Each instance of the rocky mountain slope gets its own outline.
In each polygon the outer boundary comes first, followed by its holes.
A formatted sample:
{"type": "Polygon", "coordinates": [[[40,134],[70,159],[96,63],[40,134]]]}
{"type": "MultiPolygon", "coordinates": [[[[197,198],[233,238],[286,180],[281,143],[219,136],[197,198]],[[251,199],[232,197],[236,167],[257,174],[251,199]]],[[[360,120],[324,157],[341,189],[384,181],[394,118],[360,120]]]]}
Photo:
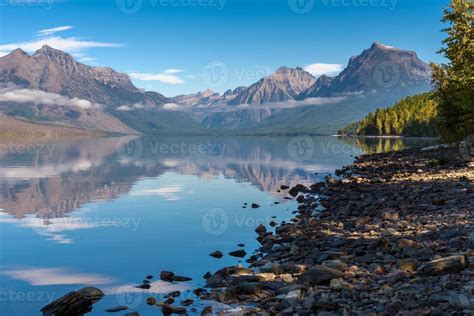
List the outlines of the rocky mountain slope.
{"type": "Polygon", "coordinates": [[[387,107],[401,98],[430,90],[431,71],[429,66],[420,60],[414,52],[402,50],[376,43],[359,55],[351,58],[346,68],[336,77],[323,76],[316,78],[301,68],[282,67],[272,74],[247,87],[239,87],[221,94],[208,90],[193,94],[168,98],[157,92],[144,91],[134,86],[127,74],[120,73],[106,67],[92,67],[76,62],[71,55],[45,45],[31,56],[18,48],[0,59],[0,112],[8,116],[38,122],[76,128],[128,134],[138,133],[155,134],[167,133],[176,134],[243,133],[269,134],[306,133],[330,133],[352,121],[357,120],[379,107],[387,107]]]}

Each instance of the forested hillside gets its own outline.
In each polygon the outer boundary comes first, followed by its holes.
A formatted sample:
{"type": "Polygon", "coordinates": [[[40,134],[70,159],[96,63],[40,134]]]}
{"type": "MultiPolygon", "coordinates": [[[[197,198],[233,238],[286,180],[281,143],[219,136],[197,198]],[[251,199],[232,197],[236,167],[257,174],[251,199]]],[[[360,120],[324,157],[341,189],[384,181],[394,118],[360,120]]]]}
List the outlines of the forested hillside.
{"type": "Polygon", "coordinates": [[[345,128],[339,131],[340,134],[351,135],[374,136],[399,136],[422,137],[436,137],[437,133],[435,124],[437,115],[437,105],[430,93],[423,94],[403,99],[393,106],[386,109],[379,109],[374,113],[369,113],[364,119],[345,128]]]}

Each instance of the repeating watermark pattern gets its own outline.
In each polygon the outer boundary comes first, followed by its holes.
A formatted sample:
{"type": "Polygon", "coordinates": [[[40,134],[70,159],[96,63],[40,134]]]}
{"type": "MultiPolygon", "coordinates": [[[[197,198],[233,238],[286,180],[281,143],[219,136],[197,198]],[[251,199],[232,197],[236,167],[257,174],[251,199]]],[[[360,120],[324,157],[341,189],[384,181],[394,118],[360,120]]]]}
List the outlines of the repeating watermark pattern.
{"type": "Polygon", "coordinates": [[[309,12],[314,9],[315,0],[288,0],[288,6],[290,10],[297,14],[305,14],[309,12]]]}
{"type": "Polygon", "coordinates": [[[220,235],[226,232],[229,225],[229,218],[227,212],[223,209],[219,208],[215,208],[208,211],[202,216],[201,221],[201,225],[205,232],[211,235],[220,235]]]}
{"type": "Polygon", "coordinates": [[[0,144],[0,154],[39,154],[47,156],[52,156],[56,145],[54,144],[19,144],[9,143],[7,144],[0,144]]]}
{"type": "Polygon", "coordinates": [[[231,75],[240,81],[247,80],[255,81],[260,79],[271,74],[272,72],[270,68],[265,66],[260,65],[256,65],[247,67],[230,67],[225,63],[221,61],[213,61],[203,66],[201,73],[201,77],[204,82],[208,87],[213,88],[220,88],[226,85],[229,81],[231,75]]]}
{"type": "Polygon", "coordinates": [[[126,14],[132,14],[136,13],[142,8],[143,4],[143,0],[116,0],[116,4],[119,10],[126,14]]]}
{"type": "Polygon", "coordinates": [[[218,88],[224,86],[228,82],[229,76],[229,70],[227,65],[223,62],[217,61],[213,61],[215,62],[211,62],[204,66],[201,72],[201,76],[206,85],[212,88],[218,88]]]}
{"type": "Polygon", "coordinates": [[[85,228],[108,227],[123,228],[128,229],[134,232],[138,231],[139,227],[141,224],[141,218],[123,217],[108,218],[108,217],[103,218],[95,217],[86,217],[82,218],[78,217],[72,217],[54,218],[52,219],[44,217],[46,218],[42,218],[43,222],[43,225],[48,226],[61,230],[72,230],[85,228]]]}
{"type": "Polygon", "coordinates": [[[132,139],[127,142],[123,143],[118,143],[116,150],[119,157],[122,159],[130,161],[131,160],[136,160],[140,158],[143,152],[143,144],[141,140],[142,139],[132,139]]]}
{"type": "Polygon", "coordinates": [[[0,7],[8,6],[17,7],[43,7],[47,9],[48,10],[52,8],[55,0],[0,0],[0,7]]]}
{"type": "MultiPolygon", "coordinates": [[[[387,8],[393,10],[396,6],[398,0],[322,0],[322,6],[348,7],[376,7],[387,8]]],[[[310,12],[314,10],[315,4],[315,0],[287,0],[288,6],[290,10],[297,14],[305,14],[310,12]]]]}
{"type": "Polygon", "coordinates": [[[282,220],[272,216],[253,216],[246,214],[234,214],[230,215],[226,210],[219,208],[208,210],[202,217],[201,220],[201,225],[204,231],[209,234],[217,236],[226,233],[226,232],[230,226],[255,228],[262,224],[266,226],[271,226],[271,222],[279,222],[282,220]]]}
{"type": "Polygon", "coordinates": [[[117,153],[120,159],[131,161],[139,160],[142,157],[144,149],[149,153],[153,155],[174,155],[178,154],[193,155],[211,155],[221,157],[224,155],[227,150],[227,144],[207,143],[189,143],[182,141],[178,143],[162,143],[158,141],[153,141],[145,142],[140,139],[134,139],[127,142],[117,144],[117,153]]]}
{"type": "MultiPolygon", "coordinates": [[[[213,7],[218,10],[222,10],[225,5],[225,0],[144,0],[150,2],[151,7],[213,7]]],[[[119,10],[126,14],[134,14],[138,12],[142,9],[143,5],[149,3],[142,0],[116,0],[116,5],[119,10]]]]}
{"type": "Polygon", "coordinates": [[[20,291],[13,289],[4,289],[0,291],[0,302],[43,302],[48,303],[52,302],[57,292],[51,291],[20,291]]]}
{"type": "Polygon", "coordinates": [[[115,294],[115,298],[117,305],[122,306],[126,306],[130,309],[136,308],[140,306],[144,301],[144,293],[141,291],[135,288],[136,284],[124,285],[116,289],[115,294]]]}
{"type": "Polygon", "coordinates": [[[315,144],[313,138],[307,135],[301,136],[292,138],[288,143],[287,148],[288,153],[293,160],[301,162],[306,161],[312,158],[315,152],[315,144]]]}
{"type": "Polygon", "coordinates": [[[387,89],[395,87],[399,83],[401,76],[400,66],[397,64],[390,61],[386,61],[379,64],[374,68],[373,73],[373,78],[376,84],[381,87],[387,89]]]}

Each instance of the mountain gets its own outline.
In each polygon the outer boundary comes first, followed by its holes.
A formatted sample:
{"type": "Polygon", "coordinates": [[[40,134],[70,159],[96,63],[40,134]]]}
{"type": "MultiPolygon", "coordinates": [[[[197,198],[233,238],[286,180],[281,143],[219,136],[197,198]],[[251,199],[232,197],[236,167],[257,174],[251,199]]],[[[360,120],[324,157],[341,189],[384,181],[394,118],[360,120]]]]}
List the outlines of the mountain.
{"type": "Polygon", "coordinates": [[[374,43],[370,48],[365,50],[359,55],[351,58],[348,65],[336,78],[320,77],[314,85],[301,94],[299,98],[302,99],[313,97],[328,97],[380,90],[406,89],[419,87],[429,89],[431,81],[431,68],[425,63],[420,60],[415,52],[398,49],[378,43],[374,43]]]}
{"type": "Polygon", "coordinates": [[[350,59],[346,68],[338,76],[330,77],[324,75],[316,78],[301,68],[280,67],[272,74],[261,79],[249,86],[228,90],[222,95],[211,90],[168,98],[157,92],[145,91],[134,86],[128,75],[106,67],[92,67],[76,62],[71,55],[47,46],[43,47],[30,56],[19,48],[0,59],[0,113],[8,117],[44,124],[87,130],[131,134],[211,134],[215,133],[262,134],[332,133],[351,122],[362,119],[367,113],[390,105],[405,97],[425,92],[430,90],[431,71],[429,66],[419,59],[415,52],[402,50],[374,42],[371,47],[350,59]]]}
{"type": "Polygon", "coordinates": [[[0,83],[3,87],[0,96],[0,112],[8,116],[45,124],[74,128],[126,134],[175,132],[181,130],[187,133],[204,130],[198,123],[186,114],[163,110],[163,106],[172,101],[158,92],[144,91],[135,87],[127,74],[118,72],[108,67],[91,67],[78,62],[69,54],[45,45],[30,56],[19,48],[0,59],[0,83]]]}
{"type": "Polygon", "coordinates": [[[167,98],[157,93],[150,95],[135,87],[127,74],[117,72],[108,67],[91,67],[75,61],[73,57],[69,54],[45,45],[31,56],[20,49],[16,50],[0,59],[0,82],[9,82],[23,88],[35,89],[67,96],[73,98],[78,98],[105,105],[119,106],[126,104],[142,103],[144,105],[160,105],[167,102],[167,98]]]}
{"type": "Polygon", "coordinates": [[[312,75],[301,68],[295,68],[281,67],[276,72],[269,76],[263,78],[257,82],[239,92],[237,96],[233,100],[229,102],[229,105],[249,104],[254,105],[277,102],[281,102],[295,99],[299,95],[313,85],[316,80],[312,75]]]}

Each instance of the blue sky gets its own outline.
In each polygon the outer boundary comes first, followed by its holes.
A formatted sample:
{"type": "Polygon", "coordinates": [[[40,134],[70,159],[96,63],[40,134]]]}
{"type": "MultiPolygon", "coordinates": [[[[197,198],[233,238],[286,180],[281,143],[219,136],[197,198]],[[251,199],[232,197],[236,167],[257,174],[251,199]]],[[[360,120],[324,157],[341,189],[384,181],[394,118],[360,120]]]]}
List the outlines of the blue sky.
{"type": "Polygon", "coordinates": [[[324,73],[334,74],[346,64],[351,56],[356,55],[376,41],[399,48],[416,51],[423,61],[443,61],[437,52],[445,35],[440,31],[444,26],[440,21],[442,8],[448,4],[447,0],[98,0],[0,0],[0,54],[6,54],[11,48],[21,46],[30,53],[45,43],[72,53],[79,60],[92,66],[109,66],[119,71],[129,73],[138,87],[157,91],[168,96],[195,92],[209,88],[219,92],[242,85],[249,85],[283,65],[293,67],[314,65],[308,69],[317,75],[324,73]],[[220,80],[212,80],[216,74],[220,80]]]}

